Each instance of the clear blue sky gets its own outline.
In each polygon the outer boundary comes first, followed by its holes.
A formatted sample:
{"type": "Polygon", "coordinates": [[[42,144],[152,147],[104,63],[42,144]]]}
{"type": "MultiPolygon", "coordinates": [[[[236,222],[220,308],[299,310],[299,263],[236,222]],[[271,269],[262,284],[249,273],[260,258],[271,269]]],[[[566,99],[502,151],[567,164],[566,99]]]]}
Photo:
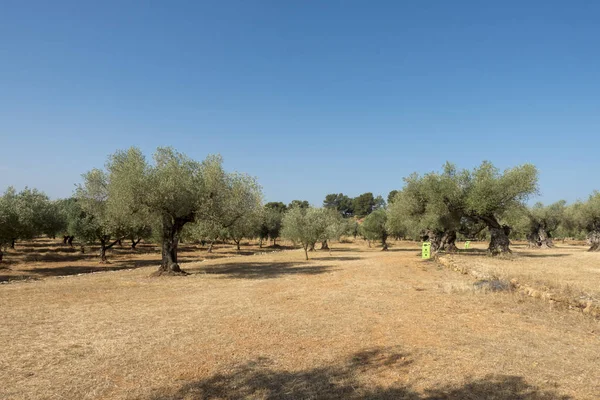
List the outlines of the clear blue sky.
{"type": "Polygon", "coordinates": [[[109,153],[135,144],[149,155],[158,146],[169,145],[199,160],[211,153],[223,154],[226,168],[257,176],[269,201],[306,199],[317,206],[328,192],[343,192],[352,196],[368,191],[383,195],[402,186],[402,178],[412,172],[438,170],[447,159],[469,169],[487,158],[501,168],[527,162],[536,163],[541,173],[541,201],[582,198],[600,187],[597,176],[600,166],[600,2],[594,1],[359,1],[48,1],[0,1],[0,190],[9,185],[37,187],[55,198],[69,196],[83,171],[102,166],[109,153]]]}

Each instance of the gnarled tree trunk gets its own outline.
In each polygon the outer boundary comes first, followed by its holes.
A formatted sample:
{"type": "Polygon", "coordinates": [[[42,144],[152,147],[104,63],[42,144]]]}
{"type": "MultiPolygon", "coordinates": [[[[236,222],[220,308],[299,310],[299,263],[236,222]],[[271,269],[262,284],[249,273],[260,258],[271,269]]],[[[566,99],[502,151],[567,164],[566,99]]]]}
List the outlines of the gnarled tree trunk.
{"type": "Polygon", "coordinates": [[[170,216],[163,216],[162,245],[162,254],[161,265],[158,270],[154,274],[155,276],[166,275],[185,275],[186,273],[179,268],[177,257],[177,252],[180,235],[183,228],[186,223],[192,220],[191,218],[173,218],[170,216]]]}
{"type": "Polygon", "coordinates": [[[116,240],[111,243],[109,243],[110,238],[106,235],[103,239],[102,237],[100,241],[101,245],[100,250],[99,256],[100,254],[101,263],[107,263],[106,251],[111,248],[116,244],[121,242],[121,238],[116,240]]]}
{"type": "Polygon", "coordinates": [[[67,239],[68,241],[69,236],[65,236],[67,235],[63,236],[63,244],[67,244],[67,239]]]}
{"type": "Polygon", "coordinates": [[[67,240],[67,244],[68,243],[70,247],[73,247],[73,244],[74,236],[69,236],[67,240]]]}
{"type": "Polygon", "coordinates": [[[240,245],[241,240],[235,240],[234,238],[235,245],[236,243],[236,248],[238,252],[241,250],[240,245]]]}
{"type": "Polygon", "coordinates": [[[322,240],[321,246],[321,250],[329,250],[328,240],[324,240],[323,242],[322,240]]]}
{"type": "Polygon", "coordinates": [[[600,231],[592,231],[588,236],[588,240],[591,246],[589,250],[587,250],[591,252],[600,251],[600,231]]]}
{"type": "Polygon", "coordinates": [[[444,232],[441,238],[441,241],[440,250],[444,250],[447,252],[456,252],[459,250],[458,249],[455,242],[456,242],[457,236],[456,231],[450,230],[451,231],[444,232]]]}
{"type": "Polygon", "coordinates": [[[546,249],[554,247],[554,245],[550,235],[546,230],[544,226],[538,225],[533,227],[528,235],[527,234],[528,246],[530,248],[539,248],[546,249]]]}
{"type": "Polygon", "coordinates": [[[427,241],[431,243],[431,252],[436,253],[442,249],[442,241],[443,233],[440,231],[429,229],[424,232],[421,237],[422,241],[427,241]]]}
{"type": "Polygon", "coordinates": [[[506,254],[512,253],[509,247],[510,243],[509,236],[510,232],[510,228],[506,225],[500,226],[498,223],[498,226],[492,226],[488,227],[490,234],[491,238],[490,243],[487,251],[493,255],[506,254]]]}

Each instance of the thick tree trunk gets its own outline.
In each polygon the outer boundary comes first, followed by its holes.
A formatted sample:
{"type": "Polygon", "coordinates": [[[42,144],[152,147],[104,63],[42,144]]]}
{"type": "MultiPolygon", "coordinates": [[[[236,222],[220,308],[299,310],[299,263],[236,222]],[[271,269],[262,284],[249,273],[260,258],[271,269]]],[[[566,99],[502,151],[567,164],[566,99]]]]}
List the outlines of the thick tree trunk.
{"type": "Polygon", "coordinates": [[[388,246],[387,241],[388,236],[387,234],[383,234],[381,239],[382,243],[382,251],[386,251],[388,250],[388,246]]]}
{"type": "Polygon", "coordinates": [[[117,242],[120,247],[122,247],[122,242],[120,238],[117,242]]]}
{"type": "Polygon", "coordinates": [[[73,244],[74,236],[69,236],[67,240],[67,244],[68,243],[70,247],[73,247],[73,244]]]}
{"type": "Polygon", "coordinates": [[[427,232],[430,239],[431,245],[431,250],[436,253],[440,251],[445,251],[450,253],[457,252],[458,250],[456,243],[457,236],[456,231],[450,230],[445,232],[441,231],[433,231],[431,230],[427,232]]]}
{"type": "Polygon", "coordinates": [[[554,247],[554,245],[550,235],[543,226],[539,225],[533,227],[529,234],[527,235],[528,245],[529,248],[539,248],[546,249],[554,247]]]}
{"type": "Polygon", "coordinates": [[[592,231],[588,236],[588,240],[591,246],[589,250],[587,251],[593,252],[600,251],[600,231],[592,231]]]}
{"type": "Polygon", "coordinates": [[[488,226],[491,238],[490,243],[488,248],[488,252],[493,255],[506,254],[512,253],[509,247],[510,241],[508,236],[510,233],[510,228],[506,225],[500,226],[497,222],[497,226],[488,226]]]}
{"type": "Polygon", "coordinates": [[[258,245],[259,243],[259,248],[262,248],[263,243],[263,239],[261,238],[259,238],[258,245]]]}
{"type": "Polygon", "coordinates": [[[67,239],[68,241],[69,236],[63,236],[63,244],[67,244],[67,239]]]}
{"type": "Polygon", "coordinates": [[[132,238],[131,241],[131,248],[132,250],[136,250],[136,246],[141,242],[141,239],[138,239],[136,240],[132,238]]]}
{"type": "Polygon", "coordinates": [[[444,239],[443,238],[444,246],[444,247],[446,251],[451,253],[458,252],[458,247],[456,246],[456,242],[457,236],[455,231],[451,231],[447,232],[444,239]]]}
{"type": "Polygon", "coordinates": [[[321,246],[321,250],[329,250],[328,240],[324,240],[323,242],[322,240],[321,246]]]}
{"type": "Polygon", "coordinates": [[[235,244],[236,244],[236,248],[238,252],[241,250],[240,245],[240,240],[234,240],[235,244]]]}
{"type": "Polygon", "coordinates": [[[443,233],[440,231],[428,229],[422,237],[422,241],[427,241],[431,243],[431,250],[430,248],[431,253],[436,253],[443,249],[442,245],[443,233]]]}
{"type": "Polygon", "coordinates": [[[10,248],[13,249],[15,248],[15,244],[16,240],[14,237],[11,242],[10,248]]]}
{"type": "Polygon", "coordinates": [[[155,276],[166,275],[186,275],[186,273],[179,268],[177,257],[177,250],[179,241],[179,237],[184,225],[190,219],[176,219],[172,222],[171,217],[164,217],[163,220],[162,245],[162,257],[160,269],[154,273],[155,276]]]}
{"type": "Polygon", "coordinates": [[[543,226],[538,229],[538,234],[540,245],[541,248],[546,249],[554,247],[554,245],[550,235],[543,226]]]}

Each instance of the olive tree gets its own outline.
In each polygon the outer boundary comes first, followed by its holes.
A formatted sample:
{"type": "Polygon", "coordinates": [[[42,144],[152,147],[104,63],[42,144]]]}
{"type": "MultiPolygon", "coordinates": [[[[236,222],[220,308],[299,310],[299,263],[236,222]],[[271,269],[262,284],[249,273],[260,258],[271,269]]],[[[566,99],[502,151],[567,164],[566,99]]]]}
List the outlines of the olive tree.
{"type": "MultiPolygon", "coordinates": [[[[185,274],[178,265],[177,251],[182,232],[186,224],[207,219],[213,205],[223,201],[223,179],[225,174],[222,168],[222,159],[218,156],[209,156],[202,162],[198,162],[168,147],[159,147],[154,154],[152,165],[144,160],[140,175],[129,175],[129,184],[118,188],[129,193],[125,197],[130,196],[146,207],[151,215],[158,220],[159,231],[157,233],[161,241],[162,254],[161,265],[156,274],[185,274]]],[[[135,149],[129,151],[139,151],[135,149]]]]}
{"type": "Polygon", "coordinates": [[[389,235],[387,225],[387,215],[386,210],[380,209],[372,212],[366,217],[360,226],[360,231],[365,238],[369,240],[379,240],[382,244],[382,251],[388,251],[387,239],[389,235]]]}
{"type": "Polygon", "coordinates": [[[550,205],[546,206],[539,202],[526,210],[527,226],[528,230],[526,237],[530,248],[542,248],[542,249],[554,247],[552,239],[554,231],[558,229],[564,218],[566,203],[563,199],[550,205]]]}
{"type": "MultiPolygon", "coordinates": [[[[50,230],[48,225],[54,211],[50,200],[44,193],[34,189],[26,188],[20,192],[17,192],[14,187],[9,187],[0,198],[0,249],[8,247],[14,248],[16,240],[21,239],[30,239],[43,234],[50,230]]],[[[0,251],[0,262],[2,258],[1,249],[0,251]]]]}
{"type": "Polygon", "coordinates": [[[405,183],[404,188],[396,193],[388,207],[387,216],[387,227],[389,232],[396,236],[406,236],[431,242],[432,252],[457,250],[455,243],[457,236],[457,231],[464,229],[461,213],[452,207],[448,207],[449,204],[456,205],[462,201],[462,194],[456,184],[456,168],[450,164],[446,164],[442,173],[431,173],[421,176],[415,173],[404,179],[405,183]]]}
{"type": "Polygon", "coordinates": [[[269,237],[274,247],[276,245],[276,241],[280,236],[282,225],[283,216],[287,209],[287,206],[281,202],[270,202],[265,205],[261,214],[260,226],[258,228],[258,234],[260,242],[260,247],[262,247],[262,241],[269,237]]]}
{"type": "Polygon", "coordinates": [[[509,245],[510,226],[501,223],[507,212],[515,207],[522,207],[529,197],[538,192],[538,171],[531,163],[507,169],[502,173],[489,162],[486,161],[472,171],[463,171],[459,174],[457,182],[459,188],[464,194],[463,201],[455,204],[448,202],[450,211],[459,211],[467,218],[476,222],[483,223],[488,229],[490,236],[489,252],[493,255],[511,252],[509,245]]]}
{"type": "Polygon", "coordinates": [[[525,201],[533,194],[537,193],[537,170],[533,165],[528,164],[508,169],[502,173],[489,162],[484,162],[472,171],[466,170],[458,171],[453,164],[447,163],[442,173],[431,173],[421,177],[415,174],[407,178],[405,188],[397,194],[390,208],[390,226],[396,230],[403,228],[409,231],[427,231],[426,238],[432,241],[432,251],[443,247],[436,247],[437,238],[442,234],[441,242],[447,241],[451,249],[455,249],[454,243],[457,231],[468,236],[476,234],[483,227],[487,228],[491,238],[488,250],[493,255],[510,252],[509,243],[510,226],[502,223],[510,210],[524,206],[525,201]]]}
{"type": "Polygon", "coordinates": [[[327,209],[310,207],[306,208],[296,207],[291,207],[284,215],[282,223],[282,236],[302,246],[305,252],[305,257],[308,261],[308,253],[309,249],[314,247],[317,242],[327,240],[331,233],[328,229],[330,215],[327,209]]]}
{"type": "Polygon", "coordinates": [[[261,189],[255,179],[247,175],[236,173],[223,176],[222,200],[217,205],[218,211],[212,213],[209,219],[215,226],[218,231],[222,232],[222,236],[233,240],[238,251],[240,250],[240,243],[243,238],[253,237],[256,232],[256,228],[259,223],[260,212],[262,207],[262,194],[261,189]]]}
{"type": "Polygon", "coordinates": [[[590,245],[589,251],[600,251],[600,191],[594,191],[585,202],[578,201],[569,207],[567,212],[568,216],[567,219],[571,221],[572,227],[577,230],[584,230],[587,234],[587,238],[590,245]]]}
{"type": "Polygon", "coordinates": [[[116,244],[124,237],[124,233],[122,229],[123,222],[117,219],[111,214],[108,203],[109,189],[109,179],[108,174],[101,170],[94,169],[82,175],[83,183],[77,186],[75,193],[76,202],[78,209],[73,210],[75,218],[71,227],[72,233],[85,243],[91,243],[100,242],[99,256],[102,263],[107,262],[106,252],[116,244]]]}

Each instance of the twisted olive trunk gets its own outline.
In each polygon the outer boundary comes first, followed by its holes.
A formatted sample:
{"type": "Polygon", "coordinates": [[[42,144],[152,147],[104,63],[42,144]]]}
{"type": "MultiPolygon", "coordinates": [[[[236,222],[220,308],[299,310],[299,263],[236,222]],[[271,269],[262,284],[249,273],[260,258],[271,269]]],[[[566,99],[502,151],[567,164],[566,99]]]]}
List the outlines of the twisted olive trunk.
{"type": "Polygon", "coordinates": [[[178,264],[177,251],[180,233],[186,221],[183,219],[175,218],[173,221],[170,216],[165,216],[163,219],[162,246],[162,254],[161,265],[156,273],[158,275],[163,275],[182,274],[183,272],[178,264]]]}
{"type": "Polygon", "coordinates": [[[101,246],[100,249],[100,253],[101,263],[107,263],[108,261],[106,255],[106,251],[113,247],[116,244],[121,242],[121,238],[116,240],[111,243],[109,243],[110,237],[108,236],[104,236],[104,237],[100,239],[101,246]]]}
{"type": "Polygon", "coordinates": [[[512,253],[509,247],[510,243],[508,236],[510,233],[510,227],[505,225],[501,226],[498,223],[498,226],[489,227],[491,238],[490,243],[487,251],[493,255],[508,254],[512,253]]]}
{"type": "Polygon", "coordinates": [[[457,236],[456,231],[452,230],[451,230],[444,233],[441,238],[441,245],[440,249],[451,253],[454,252],[458,252],[458,247],[456,246],[456,242],[457,236]]]}
{"type": "Polygon", "coordinates": [[[538,224],[533,226],[529,234],[527,235],[528,245],[529,248],[539,248],[546,249],[554,247],[554,245],[550,235],[542,224],[538,224]]]}
{"type": "Polygon", "coordinates": [[[328,240],[323,240],[321,244],[321,250],[329,250],[328,240]]]}

